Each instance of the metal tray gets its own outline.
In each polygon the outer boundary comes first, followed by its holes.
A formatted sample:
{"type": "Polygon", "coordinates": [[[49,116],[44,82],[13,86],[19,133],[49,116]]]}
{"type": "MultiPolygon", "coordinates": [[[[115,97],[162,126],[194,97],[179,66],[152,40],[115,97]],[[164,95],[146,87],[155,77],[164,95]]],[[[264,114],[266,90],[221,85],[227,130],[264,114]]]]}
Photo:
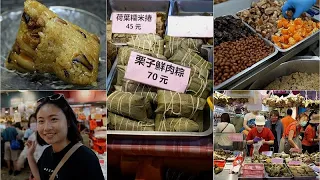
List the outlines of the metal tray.
{"type": "MultiPolygon", "coordinates": [[[[271,41],[270,41],[273,46],[279,51],[282,52],[286,52],[291,50],[300,44],[306,41],[312,37],[313,36],[318,35],[319,37],[319,34],[320,30],[317,30],[316,32],[300,41],[294,45],[289,48],[285,49],[283,49],[279,47],[271,41]]],[[[251,28],[255,33],[259,34],[260,38],[261,37],[263,36],[261,34],[256,32],[256,30],[244,21],[242,20],[245,24],[251,28]]],[[[320,21],[312,17],[311,18],[314,22],[318,22],[320,21]]],[[[236,13],[236,14],[245,10],[250,9],[248,8],[243,10],[242,10],[236,13]]],[[[241,19],[241,18],[237,16],[237,17],[241,19]]]]}
{"type": "MultiPolygon", "coordinates": [[[[242,76],[251,71],[255,68],[262,64],[266,61],[274,56],[278,53],[278,50],[275,48],[273,53],[272,53],[263,59],[256,63],[244,70],[233,76],[220,84],[216,86],[215,87],[214,85],[215,89],[219,89],[224,86],[225,86],[230,83],[231,83],[242,76]]],[[[274,47],[274,45],[268,40],[259,36],[261,38],[265,41],[265,43],[274,47]]],[[[244,24],[256,34],[257,34],[254,30],[245,23],[244,24]]],[[[238,19],[239,19],[238,17],[234,16],[232,16],[238,19]]]]}
{"type": "Polygon", "coordinates": [[[320,58],[318,57],[314,57],[311,59],[302,59],[292,60],[281,64],[277,67],[266,74],[265,74],[258,79],[251,85],[249,89],[252,90],[256,90],[263,89],[272,82],[276,79],[280,77],[289,75],[296,72],[317,73],[319,73],[320,58]]]}
{"type": "MultiPolygon", "coordinates": [[[[213,113],[210,109],[208,105],[206,105],[204,111],[205,114],[211,114],[208,116],[204,116],[203,127],[204,131],[202,132],[172,132],[152,131],[133,131],[113,130],[109,130],[108,129],[107,134],[112,135],[123,135],[144,136],[161,136],[182,137],[202,137],[207,136],[213,133],[213,113]]],[[[117,59],[114,63],[110,73],[109,72],[110,76],[107,79],[107,94],[109,94],[116,76],[116,73],[117,59]]],[[[208,59],[208,61],[213,62],[212,55],[212,49],[208,48],[202,48],[201,51],[201,55],[206,59],[208,59]]],[[[209,74],[209,78],[213,76],[209,74]]]]}
{"type": "Polygon", "coordinates": [[[294,176],[291,171],[288,165],[288,168],[293,176],[293,179],[300,180],[317,180],[317,175],[315,172],[315,176],[294,176]]]}
{"type": "MultiPolygon", "coordinates": [[[[268,179],[281,179],[279,180],[286,179],[292,179],[293,177],[293,176],[287,165],[284,163],[281,164],[284,165],[287,170],[290,174],[292,176],[286,177],[270,177],[266,171],[265,169],[265,177],[268,179]]],[[[263,167],[266,168],[266,166],[263,167]]]]}
{"type": "Polygon", "coordinates": [[[1,83],[2,89],[11,90],[23,89],[25,90],[29,89],[34,90],[65,89],[105,89],[106,85],[105,79],[106,73],[106,22],[97,16],[89,12],[79,9],[69,7],[57,6],[50,6],[49,9],[58,14],[62,18],[67,20],[87,30],[88,31],[97,35],[100,37],[100,61],[98,77],[98,84],[96,87],[90,86],[83,87],[65,83],[57,78],[56,76],[47,74],[38,74],[36,75],[28,73],[26,74],[13,71],[9,70],[4,67],[4,62],[8,55],[16,38],[23,8],[20,8],[13,10],[5,12],[1,15],[0,21],[2,25],[1,29],[1,83]]]}

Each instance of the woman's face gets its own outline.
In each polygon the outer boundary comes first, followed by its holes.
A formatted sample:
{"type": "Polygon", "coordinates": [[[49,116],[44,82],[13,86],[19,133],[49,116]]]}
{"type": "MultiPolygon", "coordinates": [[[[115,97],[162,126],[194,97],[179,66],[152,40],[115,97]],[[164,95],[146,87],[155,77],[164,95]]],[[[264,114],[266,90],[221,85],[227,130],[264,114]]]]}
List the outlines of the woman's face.
{"type": "Polygon", "coordinates": [[[308,116],[304,114],[303,114],[299,116],[299,125],[304,126],[307,124],[308,120],[308,116]]]}
{"type": "Polygon", "coordinates": [[[276,115],[271,115],[271,122],[273,122],[273,123],[278,121],[278,116],[276,115]]]}
{"type": "Polygon", "coordinates": [[[52,104],[44,104],[46,105],[42,106],[38,112],[37,117],[37,130],[40,136],[45,142],[49,144],[53,144],[61,142],[67,139],[68,126],[66,117],[61,109],[56,106],[52,104]]]}

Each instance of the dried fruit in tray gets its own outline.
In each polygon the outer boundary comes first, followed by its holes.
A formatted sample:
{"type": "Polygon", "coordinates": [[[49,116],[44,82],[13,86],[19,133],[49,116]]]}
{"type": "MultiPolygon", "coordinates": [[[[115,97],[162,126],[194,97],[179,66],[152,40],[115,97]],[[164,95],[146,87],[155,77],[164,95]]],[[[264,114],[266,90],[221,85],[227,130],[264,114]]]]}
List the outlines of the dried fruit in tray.
{"type": "Polygon", "coordinates": [[[320,26],[320,22],[315,22],[310,19],[312,18],[307,18],[303,19],[301,18],[297,18],[294,20],[288,20],[284,18],[282,18],[277,22],[278,32],[274,35],[271,37],[272,41],[280,48],[285,49],[289,48],[319,30],[320,26]]]}
{"type": "Polygon", "coordinates": [[[240,20],[242,19],[237,19],[230,15],[226,16],[219,17],[214,19],[214,45],[216,46],[224,42],[233,41],[253,35],[253,32],[240,20]]]}
{"type": "Polygon", "coordinates": [[[273,0],[260,0],[260,1],[252,3],[251,8],[245,10],[238,13],[237,14],[242,20],[251,26],[259,33],[264,37],[268,39],[270,39],[272,35],[276,33],[278,31],[277,26],[277,20],[282,17],[282,13],[281,8],[283,4],[283,1],[273,0]]]}
{"type": "Polygon", "coordinates": [[[97,85],[98,67],[99,63],[100,43],[99,37],[73,24],[58,17],[58,15],[53,12],[39,2],[31,0],[26,0],[24,3],[24,10],[15,42],[4,65],[9,69],[16,70],[23,73],[28,72],[51,73],[56,75],[60,79],[68,83],[80,85],[97,85]]]}
{"type": "Polygon", "coordinates": [[[225,81],[235,75],[248,68],[263,59],[269,55],[274,52],[274,47],[269,45],[262,39],[256,35],[251,37],[242,38],[234,42],[224,42],[219,45],[214,47],[214,78],[215,86],[225,81]]]}

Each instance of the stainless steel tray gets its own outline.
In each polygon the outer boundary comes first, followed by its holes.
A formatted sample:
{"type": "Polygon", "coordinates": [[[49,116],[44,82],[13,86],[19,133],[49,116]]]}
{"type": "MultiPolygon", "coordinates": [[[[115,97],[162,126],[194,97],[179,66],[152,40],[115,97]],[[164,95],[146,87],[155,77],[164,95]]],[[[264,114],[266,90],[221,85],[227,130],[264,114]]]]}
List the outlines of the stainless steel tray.
{"type": "MultiPolygon", "coordinates": [[[[203,125],[204,132],[172,132],[152,131],[133,131],[113,130],[109,130],[108,129],[107,134],[114,135],[118,135],[149,136],[162,136],[183,137],[202,137],[207,136],[213,133],[213,112],[209,109],[208,105],[206,105],[204,111],[205,114],[209,114],[209,116],[204,116],[203,125]]],[[[116,73],[117,59],[114,63],[109,76],[107,78],[107,94],[110,94],[109,90],[110,91],[113,85],[114,79],[116,77],[116,73]]],[[[212,49],[208,48],[202,48],[201,51],[201,55],[206,59],[208,59],[208,61],[213,62],[212,55],[212,49]]],[[[209,75],[209,79],[211,77],[212,79],[212,75],[209,75]]]]}
{"type": "MultiPolygon", "coordinates": [[[[281,164],[284,165],[288,172],[289,172],[291,176],[287,177],[270,177],[266,171],[265,169],[266,174],[265,172],[266,177],[265,175],[265,177],[268,179],[277,179],[281,180],[286,179],[292,179],[293,177],[293,176],[287,165],[284,163],[281,164]]],[[[265,166],[264,166],[265,168],[267,167],[265,166]]]]}
{"type": "Polygon", "coordinates": [[[317,73],[319,73],[320,59],[319,57],[315,57],[312,59],[303,59],[293,60],[280,64],[279,66],[265,74],[258,79],[251,85],[249,89],[254,90],[258,90],[263,89],[272,82],[276,79],[280,77],[289,75],[296,72],[317,73]]]}
{"type": "MultiPolygon", "coordinates": [[[[214,86],[215,89],[219,89],[224,86],[231,83],[242,76],[248,73],[265,62],[266,61],[274,56],[278,53],[278,50],[275,48],[274,52],[263,59],[256,63],[244,70],[228,79],[220,84],[216,86],[214,86]]],[[[268,40],[259,36],[261,38],[265,41],[265,43],[274,47],[274,45],[268,40]]],[[[254,30],[245,23],[244,24],[256,34],[257,34],[254,30]]],[[[239,19],[238,17],[234,16],[234,17],[239,19]]]]}
{"type": "Polygon", "coordinates": [[[288,168],[293,176],[293,179],[298,180],[317,180],[317,175],[315,172],[315,176],[294,176],[291,171],[288,165],[288,168]]]}
{"type": "MultiPolygon", "coordinates": [[[[296,47],[300,44],[306,41],[312,37],[316,35],[319,36],[319,34],[320,30],[317,30],[316,32],[300,41],[294,45],[289,48],[285,49],[283,49],[277,46],[277,45],[270,41],[273,46],[279,51],[282,52],[286,52],[291,50],[296,47]]],[[[263,36],[261,34],[256,32],[256,30],[244,21],[242,20],[245,24],[251,28],[255,33],[259,34],[260,38],[261,37],[263,36]]],[[[318,20],[312,17],[310,18],[315,22],[319,22],[318,20]]],[[[245,9],[240,11],[236,13],[236,14],[245,10],[250,9],[248,8],[245,9]]],[[[242,19],[239,17],[238,17],[238,18],[242,19]]]]}
{"type": "Polygon", "coordinates": [[[58,14],[62,18],[67,20],[100,37],[100,61],[98,77],[98,84],[96,87],[90,86],[85,87],[68,84],[58,79],[56,76],[47,74],[32,74],[28,73],[26,74],[13,71],[9,70],[4,67],[4,63],[12,46],[15,41],[18,30],[20,23],[21,15],[23,11],[23,8],[20,8],[2,13],[0,19],[1,25],[1,83],[2,89],[9,90],[26,89],[34,90],[65,89],[105,89],[106,85],[105,77],[106,75],[106,23],[102,19],[95,15],[86,11],[79,9],[69,7],[57,6],[50,6],[49,9],[58,14]]]}

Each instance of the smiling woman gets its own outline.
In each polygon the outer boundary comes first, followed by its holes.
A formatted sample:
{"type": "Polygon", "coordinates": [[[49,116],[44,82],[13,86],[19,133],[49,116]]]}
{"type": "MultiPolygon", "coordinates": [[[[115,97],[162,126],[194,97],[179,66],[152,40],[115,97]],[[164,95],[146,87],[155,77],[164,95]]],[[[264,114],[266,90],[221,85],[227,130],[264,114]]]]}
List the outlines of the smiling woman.
{"type": "Polygon", "coordinates": [[[104,179],[98,158],[91,150],[80,143],[82,140],[80,133],[77,128],[77,120],[75,114],[63,95],[55,94],[55,95],[43,98],[37,101],[39,104],[35,113],[37,120],[37,142],[41,145],[49,144],[50,146],[45,149],[37,164],[33,156],[35,149],[35,142],[28,142],[27,144],[29,149],[28,156],[28,162],[35,180],[51,180],[70,179],[85,180],[89,179],[94,180],[102,180],[104,179]]]}

